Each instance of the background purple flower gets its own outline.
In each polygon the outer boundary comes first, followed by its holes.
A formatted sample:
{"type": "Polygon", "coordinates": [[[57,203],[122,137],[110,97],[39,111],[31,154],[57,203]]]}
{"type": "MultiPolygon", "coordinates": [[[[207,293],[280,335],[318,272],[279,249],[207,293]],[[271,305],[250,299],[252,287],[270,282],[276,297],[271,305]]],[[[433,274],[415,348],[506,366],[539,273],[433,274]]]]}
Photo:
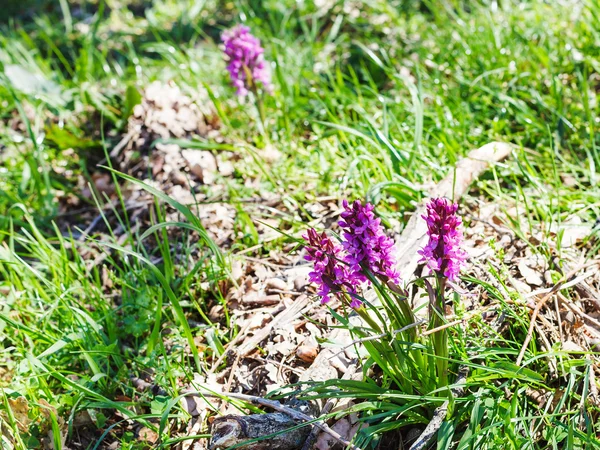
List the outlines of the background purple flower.
{"type": "Polygon", "coordinates": [[[461,229],[462,221],[456,214],[459,205],[451,203],[447,198],[433,198],[427,205],[427,214],[422,216],[427,223],[429,240],[426,246],[417,252],[422,256],[421,262],[425,262],[430,270],[446,277],[453,282],[457,280],[459,273],[465,262],[467,254],[462,248],[463,235],[461,229]]]}
{"type": "MultiPolygon", "coordinates": [[[[342,256],[343,250],[341,246],[335,245],[331,239],[325,233],[319,234],[316,230],[311,228],[307,232],[303,237],[307,242],[305,259],[314,263],[314,267],[313,271],[309,273],[309,279],[318,286],[318,293],[322,298],[322,303],[327,303],[330,299],[330,293],[339,294],[345,291],[351,294],[356,294],[356,289],[360,284],[361,280],[353,274],[349,268],[342,260],[342,256]]],[[[353,296],[350,306],[354,308],[360,306],[361,302],[353,296]]]]}
{"type": "Polygon", "coordinates": [[[259,82],[267,92],[272,92],[271,77],[271,73],[263,55],[264,51],[260,44],[260,40],[251,34],[248,27],[241,25],[237,25],[231,29],[223,32],[221,38],[225,46],[224,52],[228,57],[229,64],[227,66],[233,86],[237,88],[237,94],[241,96],[247,95],[248,91],[257,87],[259,82]]]}
{"type": "MultiPolygon", "coordinates": [[[[396,284],[400,283],[400,276],[396,268],[396,262],[394,241],[385,235],[379,219],[373,213],[374,206],[368,203],[364,205],[358,200],[350,205],[345,199],[343,203],[345,211],[341,214],[342,220],[338,223],[344,230],[344,240],[342,244],[347,253],[346,260],[355,274],[359,274],[363,268],[382,278],[386,281],[390,280],[396,284]]],[[[356,275],[361,277],[365,279],[364,275],[356,275]]]]}

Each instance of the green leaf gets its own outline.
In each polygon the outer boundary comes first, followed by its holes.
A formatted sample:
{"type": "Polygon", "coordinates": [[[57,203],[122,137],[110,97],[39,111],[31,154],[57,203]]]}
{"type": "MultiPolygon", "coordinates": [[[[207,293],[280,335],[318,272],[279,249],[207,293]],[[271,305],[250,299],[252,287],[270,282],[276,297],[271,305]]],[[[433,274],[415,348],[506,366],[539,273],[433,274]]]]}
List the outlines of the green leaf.
{"type": "Polygon", "coordinates": [[[141,103],[142,99],[141,95],[135,86],[129,85],[126,90],[125,97],[125,102],[122,117],[125,121],[130,117],[133,112],[134,107],[141,103]]]}
{"type": "Polygon", "coordinates": [[[46,139],[54,142],[59,149],[66,149],[70,148],[77,149],[100,148],[101,144],[98,142],[88,138],[81,138],[76,136],[67,130],[56,125],[54,123],[46,129],[46,139]]]}
{"type": "Polygon", "coordinates": [[[134,257],[138,259],[150,268],[160,283],[172,305],[174,313],[179,323],[183,330],[191,350],[197,369],[201,371],[202,367],[197,346],[196,344],[188,322],[180,302],[162,272],[148,259],[138,253],[124,247],[111,243],[103,242],[100,244],[134,257]]]}
{"type": "Polygon", "coordinates": [[[151,411],[152,414],[161,415],[163,414],[167,406],[169,401],[169,397],[163,396],[157,396],[151,401],[150,405],[151,411]]]}
{"type": "Polygon", "coordinates": [[[206,332],[205,336],[208,343],[211,348],[216,355],[221,356],[225,351],[225,349],[219,338],[215,329],[210,327],[206,332]]]}
{"type": "MultiPolygon", "coordinates": [[[[38,356],[39,359],[43,358],[46,356],[53,354],[57,352],[66,346],[71,342],[74,342],[71,339],[67,340],[60,339],[52,345],[39,355],[38,356]]],[[[75,335],[76,339],[74,340],[78,340],[82,338],[79,336],[75,335]]]]}
{"type": "Polygon", "coordinates": [[[452,439],[454,435],[455,429],[455,425],[454,421],[444,421],[440,427],[438,431],[437,438],[437,450],[449,450],[452,445],[452,439]]]}

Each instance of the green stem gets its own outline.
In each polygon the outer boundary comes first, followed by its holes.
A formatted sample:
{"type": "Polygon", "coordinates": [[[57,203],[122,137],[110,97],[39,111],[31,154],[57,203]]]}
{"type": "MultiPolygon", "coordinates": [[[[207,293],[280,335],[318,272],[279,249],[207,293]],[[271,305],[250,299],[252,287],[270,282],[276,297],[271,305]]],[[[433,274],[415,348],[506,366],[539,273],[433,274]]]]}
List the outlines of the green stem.
{"type": "Polygon", "coordinates": [[[263,97],[259,94],[257,90],[253,88],[253,91],[259,115],[260,121],[260,126],[262,134],[267,137],[266,129],[265,125],[266,121],[266,115],[264,105],[263,97]]]}
{"type": "MultiPolygon", "coordinates": [[[[436,357],[435,361],[437,372],[439,387],[448,386],[448,348],[447,329],[442,329],[432,334],[432,340],[434,351],[436,357]]],[[[430,329],[434,329],[441,326],[445,323],[445,317],[444,294],[446,281],[445,277],[437,276],[437,287],[434,302],[432,306],[432,316],[430,319],[430,329]]]]}
{"type": "MultiPolygon", "coordinates": [[[[416,318],[411,308],[406,294],[396,293],[396,303],[401,314],[403,321],[401,325],[405,326],[416,322],[416,318]]],[[[427,374],[427,364],[425,358],[424,359],[422,349],[418,348],[410,347],[409,352],[413,359],[417,367],[419,367],[423,374],[427,374]]],[[[415,327],[406,331],[405,341],[414,343],[416,344],[419,340],[419,328],[415,327]]]]}
{"type": "Polygon", "coordinates": [[[379,324],[370,317],[365,307],[361,305],[361,307],[355,309],[355,310],[360,317],[371,326],[372,329],[378,333],[382,333],[383,332],[379,325],[379,324]]]}
{"type": "MultiPolygon", "coordinates": [[[[372,329],[379,333],[383,333],[378,323],[370,317],[365,307],[361,306],[358,308],[353,308],[362,319],[370,325],[372,329]]],[[[348,305],[350,305],[352,301],[351,295],[344,291],[343,295],[348,305]]]]}
{"type": "Polygon", "coordinates": [[[266,134],[266,130],[265,126],[266,122],[266,116],[264,106],[263,97],[259,93],[258,88],[252,76],[252,71],[248,67],[244,65],[243,68],[246,73],[246,77],[249,83],[249,91],[252,92],[259,115],[260,123],[260,128],[259,130],[263,136],[268,139],[266,134]]]}

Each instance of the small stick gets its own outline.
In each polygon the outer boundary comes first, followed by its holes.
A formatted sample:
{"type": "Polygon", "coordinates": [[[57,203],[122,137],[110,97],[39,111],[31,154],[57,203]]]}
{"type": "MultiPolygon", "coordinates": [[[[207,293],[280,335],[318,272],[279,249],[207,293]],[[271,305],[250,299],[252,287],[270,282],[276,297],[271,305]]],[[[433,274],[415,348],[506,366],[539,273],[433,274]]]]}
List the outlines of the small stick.
{"type": "MultiPolygon", "coordinates": [[[[574,279],[569,282],[564,284],[561,289],[562,290],[572,287],[575,287],[575,289],[582,284],[586,284],[581,282],[585,281],[584,280],[594,275],[596,272],[588,272],[574,279]]],[[[539,295],[548,293],[552,291],[552,288],[548,288],[544,289],[541,289],[533,291],[523,296],[524,299],[528,299],[539,295]]]]}
{"type": "Polygon", "coordinates": [[[245,337],[251,323],[248,321],[244,326],[232,340],[225,346],[225,350],[213,364],[208,372],[210,373],[214,372],[227,356],[228,351],[229,353],[229,348],[234,346],[244,337],[245,337]]]}
{"type": "Polygon", "coordinates": [[[310,425],[314,425],[342,444],[346,448],[353,450],[361,450],[360,448],[345,439],[338,433],[332,429],[325,423],[316,422],[314,418],[301,412],[285,406],[279,402],[258,397],[239,393],[219,393],[192,391],[185,390],[183,393],[190,396],[209,397],[219,398],[228,397],[267,407],[279,412],[283,413],[300,422],[311,422],[310,425]]]}
{"type": "MultiPolygon", "coordinates": [[[[425,450],[440,428],[446,416],[449,404],[447,399],[442,405],[435,409],[432,419],[410,448],[409,450],[425,450]]],[[[459,397],[463,395],[465,390],[466,379],[470,368],[462,365],[459,369],[459,375],[454,387],[450,390],[454,397],[459,397]]]]}
{"type": "Polygon", "coordinates": [[[457,325],[468,319],[472,316],[476,314],[475,312],[468,317],[465,317],[442,325],[432,329],[427,330],[422,333],[422,336],[426,336],[451,327],[455,325],[457,325]]]}
{"type": "MultiPolygon", "coordinates": [[[[375,335],[364,338],[357,339],[346,345],[342,347],[340,351],[332,356],[333,358],[344,352],[347,349],[357,344],[358,344],[375,340],[380,339],[387,336],[388,332],[375,335]]],[[[424,323],[426,320],[420,320],[402,328],[391,332],[392,336],[394,336],[397,334],[408,330],[424,323]]]]}
{"type": "MultiPolygon", "coordinates": [[[[421,336],[426,336],[437,332],[442,330],[459,324],[467,320],[476,315],[480,314],[485,311],[477,310],[459,319],[447,323],[432,329],[424,331],[421,336]]],[[[486,310],[488,309],[490,308],[486,308],[486,310]]]]}
{"type": "Polygon", "coordinates": [[[600,261],[594,261],[589,263],[583,264],[570,271],[559,280],[552,288],[537,304],[532,314],[530,321],[530,325],[527,334],[520,352],[516,361],[516,365],[520,366],[528,346],[532,339],[535,321],[541,309],[554,293],[561,289],[565,283],[579,271],[592,266],[600,264],[600,261]]]}
{"type": "Polygon", "coordinates": [[[230,391],[236,371],[240,361],[241,357],[242,356],[238,353],[230,369],[230,372],[227,383],[226,383],[224,391],[226,391],[222,394],[226,395],[230,391]]]}
{"type": "Polygon", "coordinates": [[[560,341],[564,343],[564,337],[562,327],[562,320],[559,308],[558,299],[559,298],[555,297],[554,302],[558,323],[560,341]]]}
{"type": "MultiPolygon", "coordinates": [[[[111,151],[109,155],[111,158],[115,158],[125,147],[133,137],[136,131],[137,130],[131,130],[123,137],[111,151]]],[[[102,161],[105,162],[105,159],[102,161]]]]}
{"type": "MultiPolygon", "coordinates": [[[[586,300],[592,302],[596,309],[600,311],[600,293],[592,288],[587,282],[583,281],[575,285],[575,289],[579,294],[582,300],[586,300]]],[[[595,274],[593,273],[589,273],[590,276],[595,274]]],[[[568,265],[564,267],[568,270],[568,265]]]]}
{"type": "Polygon", "coordinates": [[[293,291],[277,289],[269,289],[269,292],[272,292],[276,294],[280,294],[294,296],[299,296],[303,294],[302,292],[293,291]]]}
{"type": "Polygon", "coordinates": [[[564,295],[559,293],[557,296],[563,305],[573,312],[578,315],[583,319],[587,321],[595,326],[600,330],[600,322],[591,316],[582,311],[578,306],[573,303],[564,295]]]}
{"type": "Polygon", "coordinates": [[[266,364],[270,363],[275,364],[277,364],[281,369],[281,370],[285,369],[297,374],[300,375],[305,372],[302,370],[300,370],[289,365],[284,363],[285,358],[282,358],[281,362],[274,359],[268,359],[258,356],[249,356],[246,358],[262,362],[266,364]]]}

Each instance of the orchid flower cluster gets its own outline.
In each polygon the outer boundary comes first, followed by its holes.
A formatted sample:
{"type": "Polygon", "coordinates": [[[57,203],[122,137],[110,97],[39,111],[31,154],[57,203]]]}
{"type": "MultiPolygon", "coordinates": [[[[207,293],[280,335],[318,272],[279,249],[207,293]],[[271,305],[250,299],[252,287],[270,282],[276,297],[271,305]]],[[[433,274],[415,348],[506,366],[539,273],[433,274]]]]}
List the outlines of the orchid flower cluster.
{"type": "Polygon", "coordinates": [[[228,64],[227,69],[230,75],[232,85],[236,88],[236,92],[238,96],[243,97],[252,91],[256,94],[259,86],[267,92],[272,93],[271,73],[267,64],[264,58],[264,50],[261,45],[260,40],[251,34],[248,26],[238,25],[231,29],[223,32],[221,38],[224,44],[224,52],[228,59],[228,64]]]}
{"type": "MultiPolygon", "coordinates": [[[[343,298],[349,294],[352,298],[351,307],[359,307],[362,303],[356,298],[357,290],[368,278],[368,273],[378,278],[386,285],[398,286],[401,281],[398,270],[393,240],[385,234],[380,219],[375,217],[371,203],[362,204],[358,199],[350,205],[345,199],[343,203],[344,211],[338,224],[343,229],[343,239],[337,244],[324,232],[320,234],[312,228],[303,236],[307,243],[307,253],[305,259],[314,263],[314,268],[310,275],[310,281],[316,284],[323,303],[327,303],[333,294],[343,298]]],[[[455,214],[459,206],[444,198],[434,198],[427,204],[427,214],[422,216],[428,227],[428,243],[418,252],[422,257],[421,262],[425,263],[429,271],[456,283],[460,271],[466,261],[466,252],[461,248],[462,240],[461,219],[455,214]]]]}
{"type": "Polygon", "coordinates": [[[320,234],[310,228],[304,238],[307,242],[307,253],[305,259],[314,263],[314,269],[309,275],[309,279],[316,284],[323,303],[328,303],[332,294],[343,300],[349,300],[351,308],[358,308],[363,304],[357,296],[357,290],[363,283],[368,281],[368,275],[371,274],[386,283],[400,284],[400,276],[395,267],[396,263],[393,240],[385,235],[379,218],[375,218],[373,205],[368,203],[364,205],[358,200],[351,204],[344,200],[343,205],[344,211],[338,224],[344,230],[342,242],[337,244],[324,232],[320,234]]]}
{"type": "Polygon", "coordinates": [[[426,288],[429,298],[429,330],[421,335],[417,327],[423,321],[417,320],[408,297],[408,289],[402,287],[393,240],[386,235],[380,220],[375,217],[373,205],[356,201],[352,203],[343,202],[344,211],[338,224],[342,231],[338,240],[312,229],[303,236],[306,242],[306,260],[313,262],[313,269],[308,276],[315,286],[323,304],[335,297],[355,310],[371,328],[369,332],[359,329],[365,339],[364,344],[373,360],[398,384],[423,394],[448,385],[448,332],[444,316],[447,285],[454,287],[468,256],[463,248],[462,222],[457,213],[458,205],[444,198],[434,198],[429,201],[422,219],[426,221],[428,241],[418,252],[425,267],[425,276],[415,281],[426,288]],[[364,305],[361,289],[367,282],[373,286],[381,301],[381,308],[370,304],[364,305]],[[412,374],[406,374],[407,367],[413,367],[412,374]],[[421,384],[410,385],[418,378],[421,384]],[[383,335],[387,341],[378,341],[383,335]]]}
{"type": "Polygon", "coordinates": [[[456,203],[451,203],[447,198],[434,198],[427,204],[427,214],[421,217],[427,222],[429,242],[418,252],[422,257],[421,262],[425,262],[430,271],[446,278],[452,282],[456,282],[461,268],[464,264],[467,257],[466,253],[461,247],[463,239],[462,230],[462,221],[456,214],[458,207],[456,203]]]}

